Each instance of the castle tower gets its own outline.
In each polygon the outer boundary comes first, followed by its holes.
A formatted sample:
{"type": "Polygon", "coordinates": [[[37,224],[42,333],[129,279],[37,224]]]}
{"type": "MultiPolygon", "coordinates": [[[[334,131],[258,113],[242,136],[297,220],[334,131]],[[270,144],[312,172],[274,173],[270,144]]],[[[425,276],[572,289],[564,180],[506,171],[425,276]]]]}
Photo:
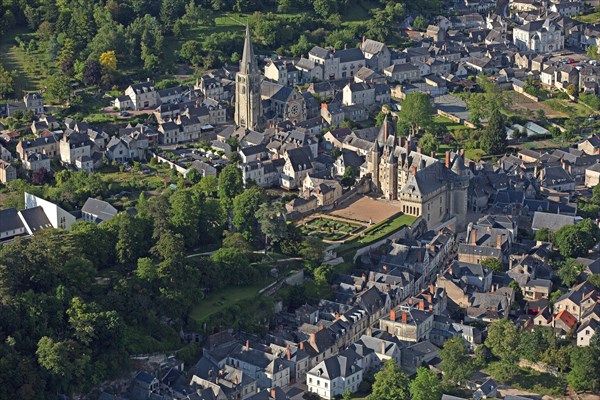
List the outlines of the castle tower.
{"type": "Polygon", "coordinates": [[[245,42],[239,71],[236,76],[235,116],[234,114],[235,124],[239,127],[256,130],[260,129],[262,114],[261,107],[260,84],[261,75],[254,55],[250,34],[249,25],[246,26],[245,42]]]}

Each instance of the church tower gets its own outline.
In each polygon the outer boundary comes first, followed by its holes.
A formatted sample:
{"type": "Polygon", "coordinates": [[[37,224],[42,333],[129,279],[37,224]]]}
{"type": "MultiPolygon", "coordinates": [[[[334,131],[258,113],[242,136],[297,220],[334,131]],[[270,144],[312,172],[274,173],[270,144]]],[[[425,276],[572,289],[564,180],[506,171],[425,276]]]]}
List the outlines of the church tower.
{"type": "Polygon", "coordinates": [[[250,36],[250,30],[248,24],[246,27],[245,42],[239,71],[236,75],[235,118],[235,124],[239,127],[255,130],[260,129],[260,122],[262,115],[261,106],[260,83],[261,76],[254,54],[250,36]]]}

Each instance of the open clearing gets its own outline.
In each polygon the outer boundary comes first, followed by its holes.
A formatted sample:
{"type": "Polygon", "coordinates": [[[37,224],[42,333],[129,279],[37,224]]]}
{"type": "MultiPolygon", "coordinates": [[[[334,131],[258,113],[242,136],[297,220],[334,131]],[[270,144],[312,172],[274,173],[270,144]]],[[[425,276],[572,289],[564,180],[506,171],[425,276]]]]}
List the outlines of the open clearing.
{"type": "Polygon", "coordinates": [[[330,214],[350,219],[367,222],[378,223],[386,219],[387,219],[401,211],[400,205],[382,200],[378,200],[367,196],[361,196],[339,208],[334,210],[330,214]]]}

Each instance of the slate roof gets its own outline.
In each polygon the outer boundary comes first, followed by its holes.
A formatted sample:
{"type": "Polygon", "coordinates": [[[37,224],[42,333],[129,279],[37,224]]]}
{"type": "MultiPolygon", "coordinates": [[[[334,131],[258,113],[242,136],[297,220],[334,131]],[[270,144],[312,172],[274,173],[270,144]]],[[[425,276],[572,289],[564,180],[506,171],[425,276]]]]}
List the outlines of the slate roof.
{"type": "Polygon", "coordinates": [[[19,212],[20,216],[24,221],[24,223],[29,229],[33,234],[43,229],[52,228],[52,225],[48,219],[42,207],[38,206],[32,208],[26,209],[19,212]]]}
{"type": "Polygon", "coordinates": [[[0,209],[0,232],[5,232],[23,228],[23,223],[19,217],[16,208],[8,208],[4,209],[0,209]]]}
{"type": "Polygon", "coordinates": [[[361,45],[361,48],[364,53],[372,54],[375,55],[382,51],[386,45],[384,43],[370,39],[366,39],[361,45]]]}
{"type": "Polygon", "coordinates": [[[318,376],[331,380],[342,377],[345,378],[355,374],[362,369],[356,363],[357,359],[351,354],[346,354],[342,353],[335,356],[329,357],[315,366],[309,373],[318,376]]]}
{"type": "Polygon", "coordinates": [[[306,146],[304,147],[300,147],[293,149],[288,150],[286,153],[294,171],[300,171],[308,168],[312,168],[312,162],[313,158],[311,149],[306,146]]]}
{"type": "Polygon", "coordinates": [[[93,215],[98,219],[102,221],[108,220],[115,216],[118,212],[112,205],[107,202],[93,198],[88,198],[85,203],[81,210],[83,213],[87,213],[93,215]]]}
{"type": "Polygon", "coordinates": [[[566,225],[571,225],[575,223],[575,218],[574,216],[555,214],[536,211],[533,216],[532,229],[537,230],[543,228],[547,228],[551,231],[556,231],[566,225]]]}

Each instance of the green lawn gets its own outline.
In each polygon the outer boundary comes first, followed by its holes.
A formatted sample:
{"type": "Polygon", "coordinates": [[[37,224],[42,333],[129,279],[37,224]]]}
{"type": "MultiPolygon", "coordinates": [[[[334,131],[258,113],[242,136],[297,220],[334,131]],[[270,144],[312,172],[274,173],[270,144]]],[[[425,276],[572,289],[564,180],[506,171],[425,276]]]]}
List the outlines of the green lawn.
{"type": "Polygon", "coordinates": [[[482,157],[486,155],[484,151],[481,149],[467,149],[466,151],[465,149],[465,154],[466,158],[473,159],[471,160],[477,161],[481,159],[482,157]]]}
{"type": "Polygon", "coordinates": [[[416,217],[400,213],[392,217],[368,228],[360,236],[345,243],[336,249],[338,256],[348,255],[352,251],[365,246],[369,245],[399,230],[405,226],[410,226],[416,219],[416,217]]]}
{"type": "Polygon", "coordinates": [[[460,123],[455,122],[445,117],[439,116],[435,116],[434,119],[435,124],[442,126],[445,126],[446,129],[451,132],[455,130],[457,130],[472,129],[460,123]]]}
{"type": "Polygon", "coordinates": [[[23,27],[19,27],[5,34],[0,37],[0,62],[9,73],[15,71],[15,85],[16,97],[20,97],[24,91],[39,90],[45,80],[47,68],[44,66],[48,63],[44,60],[44,55],[37,51],[30,55],[18,46],[15,37],[19,36],[24,40],[36,35],[29,32],[27,28],[23,27]]]}
{"type": "Polygon", "coordinates": [[[191,315],[192,319],[199,323],[205,320],[213,314],[217,313],[232,305],[244,300],[247,300],[257,296],[259,290],[271,283],[273,281],[267,281],[261,283],[243,287],[229,287],[216,291],[210,293],[192,310],[191,315]]]}
{"type": "Polygon", "coordinates": [[[595,24],[599,22],[600,22],[600,11],[596,11],[594,12],[589,14],[573,17],[573,19],[577,20],[584,23],[591,24],[595,24]]]}

